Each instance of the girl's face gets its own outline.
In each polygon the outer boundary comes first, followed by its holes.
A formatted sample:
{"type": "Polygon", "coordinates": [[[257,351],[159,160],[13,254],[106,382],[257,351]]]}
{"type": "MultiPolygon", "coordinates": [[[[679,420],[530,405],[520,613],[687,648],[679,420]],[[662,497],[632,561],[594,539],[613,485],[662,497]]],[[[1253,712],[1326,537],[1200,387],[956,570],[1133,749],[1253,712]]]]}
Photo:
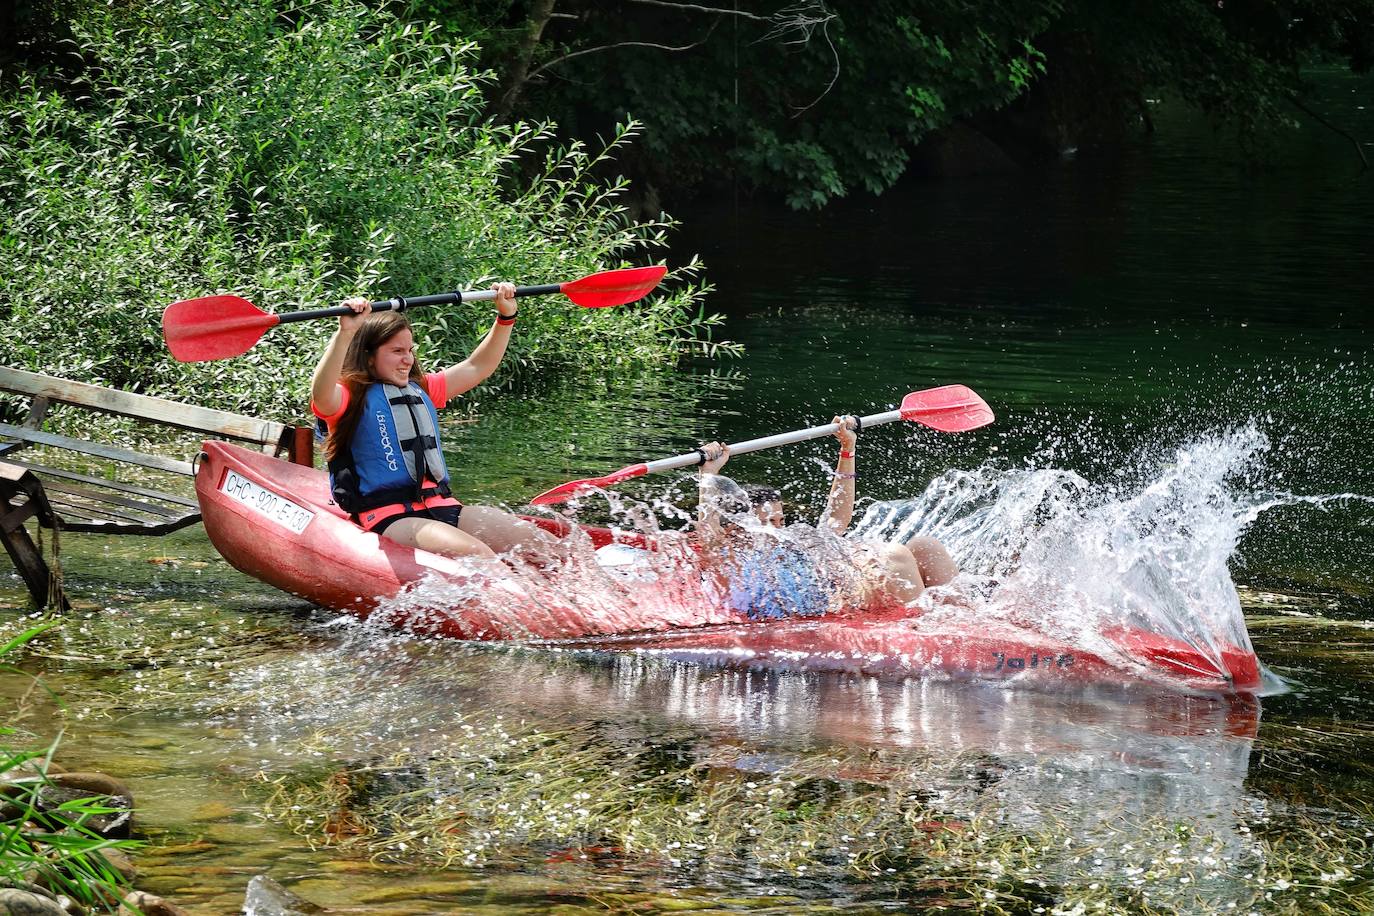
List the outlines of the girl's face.
{"type": "Polygon", "coordinates": [[[373,379],[403,388],[408,382],[410,372],[415,360],[413,335],[410,329],[404,328],[378,346],[369,359],[369,366],[373,379]]]}
{"type": "Polygon", "coordinates": [[[780,528],[785,526],[782,503],[778,501],[770,501],[759,504],[755,508],[756,517],[765,525],[780,528]]]}

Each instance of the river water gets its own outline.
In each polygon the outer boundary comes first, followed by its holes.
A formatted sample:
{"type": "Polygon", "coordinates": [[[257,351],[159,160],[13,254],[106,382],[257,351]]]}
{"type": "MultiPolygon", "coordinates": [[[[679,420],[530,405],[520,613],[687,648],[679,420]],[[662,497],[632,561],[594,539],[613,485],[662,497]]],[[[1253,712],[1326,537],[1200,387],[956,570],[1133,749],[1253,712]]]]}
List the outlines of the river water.
{"type": "MultiPolygon", "coordinates": [[[[875,533],[917,529],[943,537],[973,576],[1004,576],[1016,565],[1096,594],[1149,593],[1181,615],[1244,615],[1260,657],[1287,685],[1255,703],[1101,689],[1069,692],[791,672],[750,672],[636,656],[436,643],[367,631],[244,578],[219,560],[198,528],[153,541],[65,537],[61,553],[77,612],[28,662],[66,702],[31,695],[24,724],[43,736],[65,728],[59,759],[127,777],[141,804],[143,885],[201,913],[237,913],[249,877],[262,872],[317,903],[364,913],[983,910],[990,912],[1365,912],[1374,907],[1371,660],[1374,656],[1374,423],[1369,278],[1374,267],[1374,181],[1342,139],[1310,123],[1271,151],[1245,149],[1161,105],[1158,137],[1110,164],[1076,157],[1030,175],[906,183],[889,194],[803,215],[727,199],[684,212],[672,259],[701,254],[741,359],[691,360],[678,372],[539,379],[526,393],[478,396],[478,423],[450,424],[445,435],[467,499],[517,503],[553,484],[680,452],[708,439],[739,440],[887,408],[909,391],[956,382],[975,388],[999,415],[992,427],[955,437],[904,424],[864,432],[859,447],[862,526],[875,533]]],[[[798,519],[818,511],[835,445],[830,440],[736,458],[726,473],[779,485],[798,519]]],[[[1322,110],[1363,138],[1374,138],[1370,83],[1324,74],[1322,110]]],[[[685,477],[627,485],[626,499],[686,505],[685,477]]],[[[3,596],[22,607],[17,579],[3,596]]]]}

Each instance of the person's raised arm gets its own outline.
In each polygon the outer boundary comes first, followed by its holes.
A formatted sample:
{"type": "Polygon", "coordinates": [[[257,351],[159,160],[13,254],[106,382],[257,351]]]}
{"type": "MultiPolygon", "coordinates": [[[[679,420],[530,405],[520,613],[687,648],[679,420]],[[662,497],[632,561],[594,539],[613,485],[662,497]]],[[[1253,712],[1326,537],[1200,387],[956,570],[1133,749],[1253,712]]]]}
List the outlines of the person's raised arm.
{"type": "Polygon", "coordinates": [[[835,416],[832,422],[840,425],[835,434],[840,443],[840,452],[827,501],[818,526],[829,529],[839,536],[848,529],[852,518],[855,495],[855,458],[857,421],[853,416],[835,416]]]}
{"type": "Polygon", "coordinates": [[[715,479],[729,458],[729,446],[718,442],[712,442],[703,445],[700,450],[706,459],[701,466],[699,477],[699,494],[697,530],[700,541],[706,546],[719,544],[722,534],[719,517],[719,504],[720,496],[715,479]]]}
{"type": "Polygon", "coordinates": [[[492,375],[498,367],[507,348],[518,310],[514,297],[515,286],[510,283],[496,283],[491,287],[498,292],[494,301],[498,315],[497,319],[487,334],[466,359],[444,370],[447,393],[450,398],[470,390],[492,375]]]}
{"type": "Polygon", "coordinates": [[[360,324],[371,311],[371,304],[365,297],[352,297],[341,303],[353,310],[353,314],[340,316],[338,329],[331,338],[312,375],[311,400],[318,413],[327,417],[337,412],[341,405],[341,397],[337,388],[343,368],[343,362],[349,345],[360,324]]]}

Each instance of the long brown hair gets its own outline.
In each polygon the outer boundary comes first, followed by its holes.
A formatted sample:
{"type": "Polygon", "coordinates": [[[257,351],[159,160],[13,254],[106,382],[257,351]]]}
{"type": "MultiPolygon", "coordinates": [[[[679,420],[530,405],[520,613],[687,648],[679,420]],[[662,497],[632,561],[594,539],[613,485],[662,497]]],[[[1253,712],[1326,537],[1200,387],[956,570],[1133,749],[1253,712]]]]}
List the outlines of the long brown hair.
{"type": "MultiPolygon", "coordinates": [[[[326,461],[333,461],[340,452],[349,448],[362,411],[366,388],[377,379],[372,376],[371,362],[378,348],[398,333],[411,327],[407,317],[397,311],[369,314],[355,333],[345,354],[339,380],[349,392],[348,405],[328,436],[324,449],[326,461]]],[[[411,364],[410,379],[424,387],[424,374],[417,359],[411,364]]]]}

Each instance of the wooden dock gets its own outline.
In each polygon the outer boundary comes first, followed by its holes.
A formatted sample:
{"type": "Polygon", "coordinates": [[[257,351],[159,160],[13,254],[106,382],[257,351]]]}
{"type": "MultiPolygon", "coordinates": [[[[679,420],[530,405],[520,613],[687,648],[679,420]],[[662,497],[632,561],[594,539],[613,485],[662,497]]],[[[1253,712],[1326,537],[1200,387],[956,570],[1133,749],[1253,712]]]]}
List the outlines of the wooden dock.
{"type": "Polygon", "coordinates": [[[0,538],[38,606],[68,607],[60,582],[24,525],[31,518],[38,527],[58,531],[161,535],[196,523],[201,517],[190,487],[182,488],[168,483],[194,476],[200,440],[218,438],[247,443],[304,464],[312,463],[312,430],[226,412],[0,366],[0,393],[21,397],[27,416],[18,424],[0,422],[0,538]],[[54,405],[133,419],[143,424],[194,433],[182,459],[50,432],[44,429],[54,405]]]}

